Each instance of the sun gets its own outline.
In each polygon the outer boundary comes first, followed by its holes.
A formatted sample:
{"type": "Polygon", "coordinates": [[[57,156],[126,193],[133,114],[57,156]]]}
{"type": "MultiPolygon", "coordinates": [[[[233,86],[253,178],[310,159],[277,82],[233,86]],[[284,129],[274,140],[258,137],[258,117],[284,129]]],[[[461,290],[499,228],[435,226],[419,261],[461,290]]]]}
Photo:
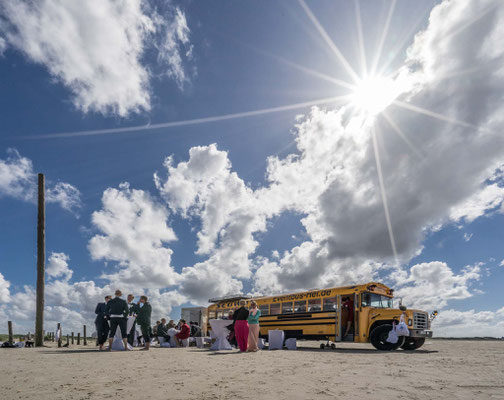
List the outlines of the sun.
{"type": "Polygon", "coordinates": [[[368,77],[363,79],[359,80],[351,96],[351,104],[360,111],[371,116],[375,116],[387,108],[397,97],[400,93],[393,79],[391,79],[384,77],[368,77]]]}

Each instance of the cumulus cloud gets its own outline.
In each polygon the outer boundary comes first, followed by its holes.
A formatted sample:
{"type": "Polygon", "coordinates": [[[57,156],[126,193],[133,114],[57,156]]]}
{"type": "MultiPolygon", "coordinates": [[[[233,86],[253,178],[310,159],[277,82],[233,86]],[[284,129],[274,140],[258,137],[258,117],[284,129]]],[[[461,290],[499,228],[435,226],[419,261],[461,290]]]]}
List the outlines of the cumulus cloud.
{"type": "Polygon", "coordinates": [[[6,280],[4,276],[0,273],[0,303],[6,303],[9,301],[10,297],[10,292],[9,288],[10,286],[10,282],[6,280]]]}
{"type": "MultiPolygon", "coordinates": [[[[20,155],[18,151],[14,149],[7,149],[7,159],[0,159],[0,196],[8,196],[30,202],[35,202],[37,193],[37,176],[34,171],[32,161],[29,159],[20,155]]],[[[54,184],[50,181],[46,181],[46,201],[49,203],[56,203],[66,210],[76,213],[81,206],[80,191],[74,186],[68,183],[62,182],[58,182],[54,184]]]]}
{"type": "Polygon", "coordinates": [[[450,267],[444,262],[434,261],[433,262],[417,264],[411,267],[409,271],[408,276],[398,282],[399,288],[395,294],[399,297],[403,297],[405,304],[410,307],[430,310],[442,308],[446,306],[450,300],[458,300],[468,298],[472,296],[469,286],[481,278],[481,265],[467,266],[458,274],[454,273],[450,267]]]}
{"type": "Polygon", "coordinates": [[[92,218],[92,223],[100,232],[91,238],[88,246],[92,259],[97,260],[116,261],[120,270],[102,276],[108,280],[139,285],[145,284],[152,287],[165,287],[175,284],[175,276],[171,263],[172,250],[164,245],[176,239],[176,235],[167,223],[168,211],[164,206],[153,200],[149,194],[141,190],[130,189],[129,184],[123,182],[118,189],[110,188],[105,191],[102,198],[102,209],[93,213],[92,218]]]}
{"type": "Polygon", "coordinates": [[[445,337],[502,337],[502,330],[504,326],[504,314],[501,309],[496,311],[477,311],[473,310],[463,311],[452,309],[447,309],[442,311],[432,324],[432,328],[436,331],[436,336],[445,337]]]}
{"type": "Polygon", "coordinates": [[[187,80],[179,47],[189,47],[189,29],[183,12],[169,3],[164,14],[159,14],[148,0],[94,0],[78,3],[59,0],[27,1],[1,0],[0,5],[0,14],[3,18],[1,31],[9,45],[23,53],[31,61],[44,66],[54,78],[62,83],[72,92],[74,105],[83,112],[94,111],[105,114],[112,113],[125,117],[128,113],[151,109],[150,69],[143,58],[147,49],[158,47],[160,61],[180,87],[187,80]]]}
{"type": "Polygon", "coordinates": [[[48,260],[48,263],[46,268],[46,272],[49,277],[56,278],[62,278],[66,281],[72,277],[73,271],[69,269],[68,264],[69,256],[63,253],[52,252],[48,260]]]}

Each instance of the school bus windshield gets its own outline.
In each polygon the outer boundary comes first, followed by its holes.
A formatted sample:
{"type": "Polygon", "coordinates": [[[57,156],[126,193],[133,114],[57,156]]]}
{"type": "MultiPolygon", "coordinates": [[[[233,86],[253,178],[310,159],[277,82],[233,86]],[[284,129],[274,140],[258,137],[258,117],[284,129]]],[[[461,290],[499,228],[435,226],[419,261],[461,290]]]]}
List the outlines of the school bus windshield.
{"type": "Polygon", "coordinates": [[[385,296],[373,293],[367,293],[367,292],[362,294],[362,307],[389,308],[393,308],[393,299],[385,296]]]}

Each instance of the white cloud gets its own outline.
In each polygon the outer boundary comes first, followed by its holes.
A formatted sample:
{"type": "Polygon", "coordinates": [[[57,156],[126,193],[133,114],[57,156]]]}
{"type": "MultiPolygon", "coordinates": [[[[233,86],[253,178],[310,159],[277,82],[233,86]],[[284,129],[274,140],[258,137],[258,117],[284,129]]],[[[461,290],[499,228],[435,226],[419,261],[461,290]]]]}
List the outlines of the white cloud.
{"type": "Polygon", "coordinates": [[[500,264],[500,266],[504,267],[504,259],[503,259],[500,264]]]}
{"type": "Polygon", "coordinates": [[[411,267],[407,276],[399,279],[397,283],[399,287],[396,292],[396,296],[404,298],[404,304],[411,308],[430,309],[428,310],[445,308],[449,300],[465,299],[471,297],[470,285],[481,278],[481,265],[466,266],[459,274],[454,273],[446,263],[437,261],[432,262],[417,264],[411,267]]]}
{"type": "Polygon", "coordinates": [[[147,0],[92,0],[77,3],[60,0],[42,0],[35,3],[25,0],[1,0],[0,11],[3,16],[2,27],[3,35],[11,47],[24,53],[29,60],[45,66],[53,77],[62,83],[72,92],[74,105],[83,112],[94,111],[106,114],[114,113],[124,117],[129,113],[150,109],[151,103],[149,67],[145,63],[144,54],[147,49],[159,47],[160,62],[181,87],[187,78],[182,65],[182,58],[179,53],[179,46],[189,47],[189,29],[182,11],[168,3],[164,15],[159,14],[147,0]],[[158,41],[164,45],[155,45],[158,41]]]}
{"type": "Polygon", "coordinates": [[[439,313],[439,315],[435,320],[432,325],[435,335],[439,337],[503,337],[502,333],[504,325],[504,314],[499,309],[497,312],[489,311],[474,311],[476,310],[461,311],[453,309],[446,309],[439,313]]]}
{"type": "Polygon", "coordinates": [[[46,272],[49,277],[56,278],[63,278],[66,282],[72,277],[73,271],[69,269],[68,264],[69,256],[63,253],[52,252],[48,259],[48,263],[46,268],[46,272]]]}
{"type": "Polygon", "coordinates": [[[491,184],[486,186],[464,201],[450,210],[450,218],[458,223],[462,221],[469,223],[493,210],[504,213],[504,187],[502,187],[497,184],[491,184]]]}
{"type": "Polygon", "coordinates": [[[6,40],[2,37],[0,37],[0,55],[1,57],[7,48],[8,47],[7,44],[6,40]]]}
{"type": "Polygon", "coordinates": [[[6,280],[2,274],[0,272],[0,303],[6,303],[9,301],[10,297],[10,292],[9,288],[10,286],[10,282],[6,280]]]}
{"type": "MultiPolygon", "coordinates": [[[[34,171],[32,161],[29,159],[20,155],[18,151],[14,149],[7,149],[7,159],[0,159],[0,196],[7,196],[31,202],[36,202],[37,186],[37,176],[34,171]]],[[[80,191],[75,187],[69,183],[59,182],[54,185],[51,181],[46,180],[46,201],[49,203],[57,203],[63,208],[74,213],[82,206],[80,198],[80,191]]]]}
{"type": "Polygon", "coordinates": [[[154,201],[148,193],[141,190],[130,189],[128,183],[122,183],[118,189],[109,188],[104,193],[102,199],[102,210],[94,212],[92,216],[92,224],[101,232],[90,239],[88,247],[92,258],[98,260],[114,261],[118,263],[119,270],[111,274],[104,274],[103,277],[115,282],[147,287],[166,287],[174,284],[176,276],[171,265],[172,250],[164,245],[169,242],[177,239],[172,229],[167,225],[168,211],[164,206],[154,201]]]}

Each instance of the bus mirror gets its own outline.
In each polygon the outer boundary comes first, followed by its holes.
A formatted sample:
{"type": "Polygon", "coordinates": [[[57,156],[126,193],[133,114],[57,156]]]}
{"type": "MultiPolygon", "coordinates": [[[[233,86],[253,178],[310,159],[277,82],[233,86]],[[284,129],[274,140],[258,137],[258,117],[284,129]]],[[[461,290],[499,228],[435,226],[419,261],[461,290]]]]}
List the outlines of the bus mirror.
{"type": "Polygon", "coordinates": [[[406,311],[407,309],[407,307],[401,304],[399,307],[400,310],[402,311],[406,311]]]}

